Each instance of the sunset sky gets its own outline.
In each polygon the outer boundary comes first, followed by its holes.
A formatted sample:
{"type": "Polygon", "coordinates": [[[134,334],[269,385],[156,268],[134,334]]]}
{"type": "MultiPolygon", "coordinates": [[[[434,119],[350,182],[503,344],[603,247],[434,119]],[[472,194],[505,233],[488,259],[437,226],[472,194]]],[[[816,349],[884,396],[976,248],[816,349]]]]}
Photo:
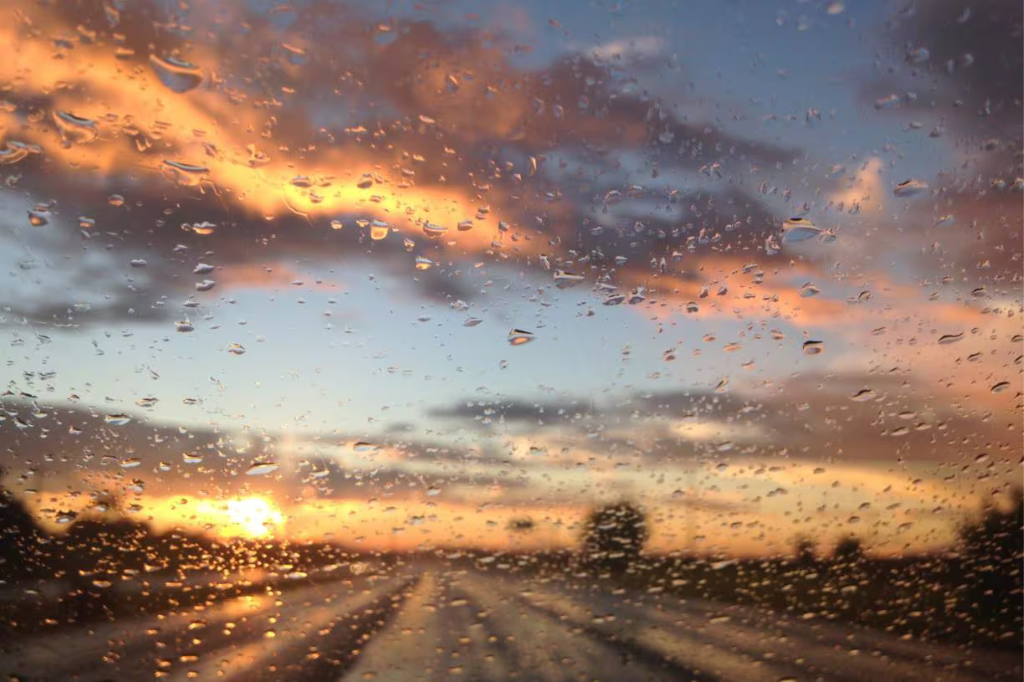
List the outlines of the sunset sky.
{"type": "Polygon", "coordinates": [[[957,523],[1021,479],[1021,80],[1019,3],[979,2],[964,20],[962,5],[941,0],[911,12],[892,2],[391,2],[147,2],[20,2],[4,6],[0,35],[10,49],[0,64],[0,269],[0,340],[4,353],[0,460],[9,486],[54,531],[65,513],[93,514],[99,492],[114,493],[127,513],[161,531],[180,527],[224,535],[334,540],[387,549],[447,546],[497,548],[574,546],[581,521],[594,505],[626,498],[641,503],[652,521],[651,549],[751,554],[789,552],[796,535],[814,535],[824,545],[853,532],[879,553],[948,547],[957,523]],[[509,520],[528,516],[538,522],[532,533],[510,533],[509,520]],[[1005,45],[987,38],[993,25],[1005,26],[1005,45]]]}

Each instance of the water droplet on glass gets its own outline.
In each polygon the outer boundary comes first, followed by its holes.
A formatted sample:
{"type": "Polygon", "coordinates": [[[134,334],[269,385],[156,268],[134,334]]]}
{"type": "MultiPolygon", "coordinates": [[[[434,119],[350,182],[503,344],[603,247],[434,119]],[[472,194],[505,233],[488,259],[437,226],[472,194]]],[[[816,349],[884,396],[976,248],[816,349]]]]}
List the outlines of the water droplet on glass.
{"type": "Polygon", "coordinates": [[[169,180],[182,187],[190,187],[199,186],[205,179],[209,169],[204,166],[171,160],[163,160],[163,174],[169,180]]]}
{"type": "Polygon", "coordinates": [[[920,194],[928,190],[928,186],[925,181],[916,179],[910,179],[896,185],[893,191],[894,195],[901,198],[910,197],[920,194]]]}
{"type": "Polygon", "coordinates": [[[805,298],[812,297],[820,293],[820,289],[812,283],[805,283],[800,290],[800,297],[805,298]]]}
{"type": "Polygon", "coordinates": [[[76,144],[87,144],[95,140],[99,136],[95,121],[75,115],[65,111],[55,111],[53,117],[61,137],[67,147],[76,144]]]}
{"type": "Polygon", "coordinates": [[[259,476],[268,474],[278,470],[279,464],[271,461],[259,462],[260,461],[252,463],[245,473],[250,476],[259,476]]]}
{"type": "Polygon", "coordinates": [[[216,284],[215,280],[205,279],[195,284],[195,289],[200,292],[204,292],[209,291],[214,288],[216,284]]]}
{"type": "Polygon", "coordinates": [[[31,145],[16,141],[7,141],[3,149],[0,149],[0,165],[11,165],[17,163],[33,153],[37,154],[41,152],[41,148],[36,145],[31,145]]]}
{"type": "Polygon", "coordinates": [[[421,256],[417,256],[415,260],[415,269],[420,270],[427,270],[434,266],[434,262],[427,258],[421,256]]]}
{"type": "Polygon", "coordinates": [[[945,345],[952,344],[958,342],[962,340],[964,336],[963,331],[958,333],[941,335],[938,341],[939,345],[945,345]]]}
{"type": "Polygon", "coordinates": [[[245,354],[246,350],[242,344],[236,343],[231,343],[228,348],[228,352],[234,355],[238,355],[239,356],[245,354]]]}
{"type": "Polygon", "coordinates": [[[510,345],[517,346],[526,344],[534,340],[534,334],[531,332],[513,328],[508,335],[508,341],[510,345]]]}
{"type": "Polygon", "coordinates": [[[817,355],[823,353],[825,346],[823,341],[809,340],[803,343],[803,353],[806,355],[817,355]]]}
{"type": "Polygon", "coordinates": [[[193,274],[201,275],[211,273],[215,269],[213,265],[208,264],[204,263],[200,263],[195,266],[193,270],[193,274]]]}
{"type": "Polygon", "coordinates": [[[35,210],[28,210],[28,217],[30,225],[34,227],[42,227],[49,224],[49,216],[50,214],[48,210],[35,209],[35,210]]]}
{"type": "Polygon", "coordinates": [[[813,224],[810,220],[800,217],[793,217],[783,222],[782,243],[787,244],[795,243],[821,236],[825,230],[813,224]]]}
{"type": "Polygon", "coordinates": [[[125,198],[121,195],[117,194],[113,194],[108,197],[108,204],[115,207],[119,207],[125,204],[125,198]]]}
{"type": "Polygon", "coordinates": [[[585,277],[566,270],[555,270],[553,274],[553,279],[556,285],[560,288],[567,288],[585,280],[585,277]]]}
{"type": "Polygon", "coordinates": [[[427,236],[434,237],[439,237],[443,235],[447,232],[447,228],[430,222],[425,222],[422,227],[423,231],[427,236]]]}
{"type": "Polygon", "coordinates": [[[189,62],[172,57],[161,58],[155,55],[150,55],[150,63],[159,80],[169,89],[177,93],[183,93],[193,89],[200,85],[204,79],[199,67],[189,62]]]}
{"type": "Polygon", "coordinates": [[[851,399],[856,402],[866,402],[875,399],[875,392],[870,389],[862,389],[852,396],[851,399]]]}
{"type": "Polygon", "coordinates": [[[181,227],[183,231],[191,232],[198,235],[207,236],[213,234],[216,228],[216,224],[204,221],[202,222],[198,222],[193,224],[183,223],[181,227]]]}
{"type": "Polygon", "coordinates": [[[195,328],[190,322],[186,321],[178,321],[176,324],[176,331],[184,333],[188,333],[193,332],[195,328]]]}
{"type": "Polygon", "coordinates": [[[1011,386],[1010,382],[1006,381],[1002,381],[997,383],[991,387],[991,393],[1000,393],[1008,390],[1011,386]]]}
{"type": "Polygon", "coordinates": [[[370,236],[372,240],[379,241],[384,239],[389,235],[390,226],[385,222],[377,220],[372,220],[370,227],[370,236]]]}
{"type": "Polygon", "coordinates": [[[107,425],[116,426],[122,426],[127,424],[132,420],[129,416],[122,414],[112,414],[104,416],[104,420],[107,425]]]}

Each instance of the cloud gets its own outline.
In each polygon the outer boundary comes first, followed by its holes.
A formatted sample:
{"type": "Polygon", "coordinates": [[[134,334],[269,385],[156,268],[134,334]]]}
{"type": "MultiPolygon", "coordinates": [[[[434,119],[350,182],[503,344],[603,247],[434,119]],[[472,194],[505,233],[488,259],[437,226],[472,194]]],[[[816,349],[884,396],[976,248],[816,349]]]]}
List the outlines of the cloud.
{"type": "Polygon", "coordinates": [[[602,61],[622,60],[626,62],[641,61],[647,61],[663,55],[666,49],[666,41],[658,36],[638,36],[633,38],[616,40],[604,43],[588,48],[581,45],[578,49],[582,52],[586,52],[597,60],[602,61]]]}
{"type": "MultiPolygon", "coordinates": [[[[193,284],[182,263],[212,250],[226,279],[243,276],[231,266],[248,266],[254,254],[266,249],[277,267],[291,257],[324,262],[342,255],[379,260],[395,270],[412,272],[416,257],[467,266],[475,258],[536,262],[541,252],[566,260],[576,231],[567,227],[590,213],[593,196],[568,180],[557,183],[564,201],[548,203],[555,155],[584,153],[596,182],[615,165],[607,153],[594,154],[597,145],[640,150],[648,163],[663,169],[712,167],[738,171],[748,164],[771,165],[794,160],[796,152],[765,142],[738,138],[716,125],[682,121],[672,107],[620,91],[615,70],[580,52],[531,70],[511,65],[503,44],[492,44],[483,31],[442,29],[427,21],[395,21],[389,29],[396,39],[377,45],[378,21],[359,10],[314,2],[293,8],[282,22],[240,7],[194,8],[195,16],[214,25],[248,25],[246,36],[230,31],[185,40],[170,31],[154,30],[163,11],[153,2],[122,7],[113,25],[106,14],[70,4],[44,15],[26,7],[25,19],[36,31],[7,30],[18,55],[0,71],[20,75],[0,121],[6,141],[38,144],[42,152],[20,162],[20,186],[36,195],[59,195],[65,220],[49,229],[77,235],[66,220],[77,212],[95,221],[90,241],[59,244],[64,269],[80,280],[89,279],[82,257],[104,248],[116,263],[144,257],[150,265],[131,294],[104,293],[113,301],[102,314],[76,316],[76,324],[159,316],[152,299],[172,289],[185,296],[193,284]],[[389,236],[378,243],[369,238],[373,219],[389,225],[389,236]],[[55,53],[42,34],[68,32],[55,53]],[[427,222],[448,228],[445,237],[424,236],[427,222]],[[189,248],[182,258],[171,256],[179,244],[189,248]],[[115,206],[106,199],[115,193],[125,198],[115,206]],[[114,33],[127,36],[114,47],[114,33]]],[[[758,243],[776,222],[757,199],[731,186],[673,196],[680,223],[667,238],[644,238],[625,269],[635,280],[650,258],[661,258],[705,232],[714,249],[758,243]]],[[[411,281],[413,289],[429,297],[472,298],[473,290],[436,266],[411,281]]],[[[50,323],[57,306],[24,299],[15,308],[19,315],[50,323]]],[[[584,231],[588,250],[624,249],[613,228],[600,238],[584,231]]],[[[623,224],[655,219],[631,213],[629,200],[614,210],[623,224]]],[[[631,48],[649,54],[658,41],[640,37],[631,48]]]]}

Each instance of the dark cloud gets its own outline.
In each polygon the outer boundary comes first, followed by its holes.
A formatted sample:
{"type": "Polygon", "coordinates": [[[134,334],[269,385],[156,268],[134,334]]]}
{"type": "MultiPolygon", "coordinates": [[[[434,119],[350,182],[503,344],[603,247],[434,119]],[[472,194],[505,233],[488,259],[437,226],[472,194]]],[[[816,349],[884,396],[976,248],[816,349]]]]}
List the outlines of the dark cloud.
{"type": "Polygon", "coordinates": [[[455,405],[431,407],[426,414],[432,418],[473,420],[480,423],[520,422],[536,426],[547,424],[568,422],[580,415],[585,416],[600,416],[600,410],[596,410],[589,399],[569,399],[564,401],[526,401],[512,398],[489,401],[468,400],[455,405]]]}
{"type": "Polygon", "coordinates": [[[934,216],[922,211],[910,217],[907,227],[942,245],[916,258],[928,270],[970,271],[973,282],[994,284],[1019,277],[1022,246],[1021,179],[1024,175],[1024,130],[1020,127],[1024,97],[1024,57],[1021,50],[1024,14],[1021,3],[989,0],[973,3],[938,0],[926,3],[912,3],[892,16],[886,31],[889,59],[879,63],[878,72],[867,78],[861,93],[865,104],[875,108],[873,116],[887,118],[905,127],[916,117],[927,117],[932,134],[941,140],[923,139],[922,144],[944,145],[949,138],[966,160],[956,169],[942,169],[936,188],[934,216]],[[937,217],[954,215],[959,229],[952,231],[935,227],[937,217]]]}
{"type": "MultiPolygon", "coordinates": [[[[207,185],[177,187],[161,165],[201,138],[207,158],[244,166],[289,160],[302,167],[332,169],[342,160],[355,159],[346,174],[371,170],[386,178],[379,191],[401,197],[395,186],[406,182],[418,192],[455,193],[505,219],[511,228],[466,250],[457,239],[454,248],[417,236],[416,255],[458,265],[479,257],[516,257],[516,249],[534,240],[557,260],[580,248],[599,273],[614,267],[607,259],[624,253],[631,260],[618,270],[633,279],[650,276],[650,263],[688,246],[703,251],[757,248],[778,222],[757,196],[723,181],[721,189],[680,188],[669,196],[645,190],[614,208],[614,225],[601,231],[585,226],[610,190],[628,191],[614,176],[622,152],[636,153],[652,169],[703,169],[709,177],[792,162],[798,153],[768,142],[736,138],[716,125],[685,120],[685,102],[669,104],[626,89],[638,71],[660,68],[650,60],[614,67],[578,52],[535,70],[514,66],[506,42],[481,29],[445,29],[424,20],[390,20],[382,30],[380,18],[362,9],[321,2],[302,3],[279,13],[203,4],[174,11],[156,3],[130,3],[111,13],[86,2],[54,4],[52,19],[80,31],[64,58],[75,60],[75,49],[116,43],[124,49],[120,64],[150,72],[150,55],[195,61],[207,78],[194,92],[165,93],[169,103],[186,103],[214,129],[176,138],[160,134],[160,113],[148,111],[117,111],[97,124],[102,133],[92,148],[134,157],[136,165],[93,173],[42,154],[23,162],[20,187],[40,198],[59,197],[64,218],[83,214],[95,220],[95,238],[79,243],[74,225],[69,225],[63,268],[82,268],[83,253],[102,248],[121,263],[142,256],[151,262],[146,285],[127,293],[107,285],[110,303],[73,317],[76,324],[149,319],[181,313],[153,306],[160,297],[194,294],[189,268],[208,250],[219,266],[304,259],[325,264],[346,256],[379,260],[397,272],[412,271],[412,257],[397,238],[375,243],[352,220],[366,215],[346,204],[336,214],[279,212],[271,220],[255,216],[251,200],[212,177],[207,185]],[[550,171],[564,155],[580,156],[587,166],[583,177],[554,179],[550,171]],[[242,27],[231,31],[182,31],[187,24],[242,27]],[[213,234],[200,236],[181,227],[206,222],[217,226],[213,234]],[[127,198],[122,206],[111,206],[105,198],[116,191],[127,198]],[[328,230],[329,219],[342,219],[346,229],[328,230]]],[[[52,143],[58,136],[51,97],[26,85],[10,92],[16,119],[52,143]]],[[[408,279],[411,289],[433,300],[470,299],[474,290],[440,267],[408,279]]],[[[60,303],[27,300],[11,308],[19,315],[50,324],[71,321],[60,303]]],[[[68,90],[71,96],[116,101],[121,83],[96,82],[81,74],[68,90]]],[[[345,175],[316,189],[328,194],[355,181],[345,175]]]]}
{"type": "MultiPolygon", "coordinates": [[[[1005,465],[1019,455],[1019,445],[1010,438],[1006,422],[993,423],[989,411],[954,405],[937,407],[935,390],[921,380],[911,382],[901,375],[804,376],[788,383],[785,393],[731,389],[721,392],[701,388],[634,394],[610,404],[604,401],[592,409],[584,398],[537,402],[509,399],[491,402],[469,401],[431,411],[431,417],[462,420],[490,430],[498,424],[518,422],[535,430],[547,426],[568,441],[583,438],[588,450],[637,453],[656,461],[683,460],[699,456],[765,456],[821,461],[858,462],[868,461],[897,463],[903,461],[956,463],[984,452],[1005,465]],[[685,426],[711,425],[712,431],[688,435],[685,426]]],[[[1023,427],[1018,415],[1009,421],[1011,433],[1023,427]]]]}

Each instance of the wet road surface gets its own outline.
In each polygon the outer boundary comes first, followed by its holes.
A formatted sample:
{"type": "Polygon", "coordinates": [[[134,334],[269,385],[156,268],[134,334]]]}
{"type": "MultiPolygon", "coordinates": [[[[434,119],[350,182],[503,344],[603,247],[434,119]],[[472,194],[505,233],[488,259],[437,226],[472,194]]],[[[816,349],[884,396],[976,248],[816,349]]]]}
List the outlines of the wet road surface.
{"type": "Polygon", "coordinates": [[[0,645],[0,680],[49,681],[221,680],[293,682],[367,680],[402,682],[410,680],[677,681],[685,680],[774,682],[812,680],[1020,680],[1021,657],[1009,652],[976,651],[912,641],[872,630],[782,616],[763,610],[554,580],[528,579],[470,571],[409,570],[289,584],[264,584],[255,592],[108,622],[97,621],[11,638],[0,645]]]}

